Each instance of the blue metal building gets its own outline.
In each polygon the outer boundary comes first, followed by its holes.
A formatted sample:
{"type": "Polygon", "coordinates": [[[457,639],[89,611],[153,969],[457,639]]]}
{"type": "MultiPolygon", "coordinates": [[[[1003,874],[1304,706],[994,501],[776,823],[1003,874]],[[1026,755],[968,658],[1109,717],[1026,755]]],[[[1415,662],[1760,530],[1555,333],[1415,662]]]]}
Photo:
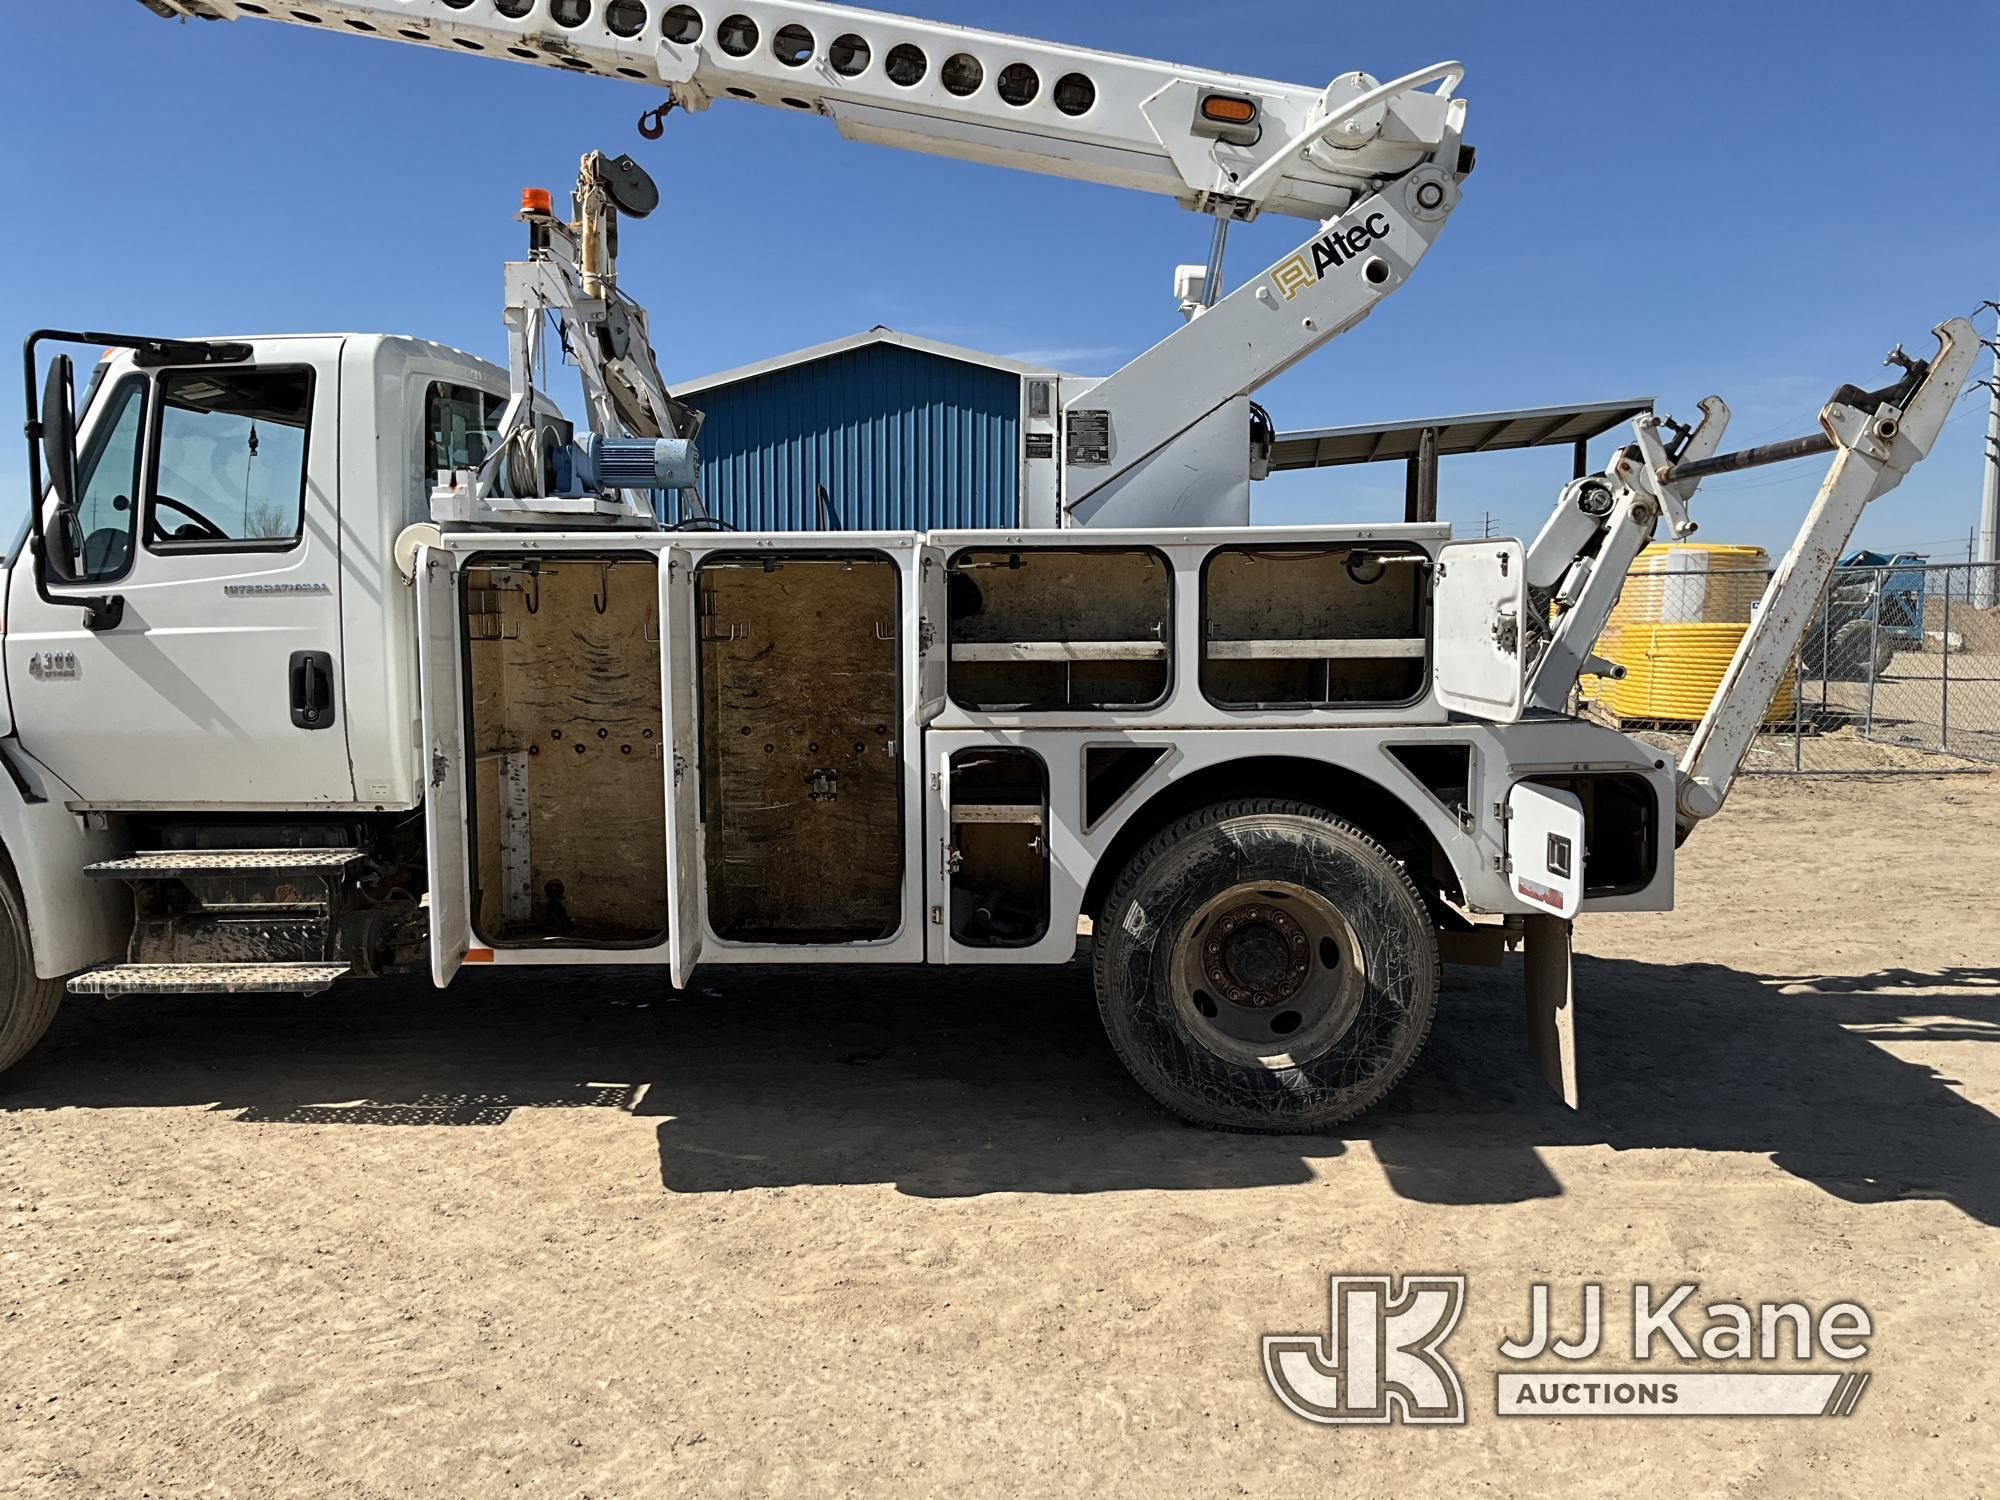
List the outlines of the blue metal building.
{"type": "Polygon", "coordinates": [[[674,395],[707,415],[700,434],[703,498],[711,514],[743,530],[920,530],[1021,525],[1021,422],[1024,376],[1040,372],[1011,360],[879,328],[872,331],[673,386],[674,395]]]}

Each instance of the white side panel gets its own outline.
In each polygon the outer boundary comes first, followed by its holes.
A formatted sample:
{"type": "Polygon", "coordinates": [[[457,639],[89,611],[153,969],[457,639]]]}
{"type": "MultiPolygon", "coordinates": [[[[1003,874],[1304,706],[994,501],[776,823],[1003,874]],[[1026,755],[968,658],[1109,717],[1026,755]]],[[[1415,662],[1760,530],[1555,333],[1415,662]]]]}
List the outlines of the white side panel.
{"type": "Polygon", "coordinates": [[[345,498],[341,544],[342,640],[346,659],[368,665],[344,679],[344,698],[356,801],[404,809],[419,804],[424,777],[418,694],[414,599],[395,563],[395,541],[406,526],[429,518],[427,396],[437,384],[484,389],[505,398],[507,372],[442,346],[396,337],[368,335],[349,338],[344,345],[340,437],[345,498]]]}
{"type": "Polygon", "coordinates": [[[1019,525],[1032,529],[1052,529],[1061,525],[1061,500],[1060,417],[1063,381],[1054,373],[1024,375],[1022,382],[1022,402],[1019,525]]]}
{"type": "Polygon", "coordinates": [[[1448,544],[1439,550],[1433,597],[1433,652],[1435,697],[1446,710],[1494,722],[1511,723],[1520,719],[1526,698],[1522,630],[1526,606],[1526,565],[1522,543],[1512,539],[1448,544]]]}
{"type": "Polygon", "coordinates": [[[1575,916],[1582,904],[1584,883],[1585,820],[1582,803],[1573,793],[1523,782],[1513,788],[1508,797],[1509,818],[1507,828],[1511,891],[1532,906],[1566,920],[1575,916]]]}
{"type": "Polygon", "coordinates": [[[667,551],[662,572],[661,643],[668,745],[666,801],[672,984],[684,989],[701,957],[703,929],[698,705],[696,688],[698,615],[694,585],[694,559],[684,548],[667,551]]]}
{"type": "MultiPolygon", "coordinates": [[[[1070,464],[1065,472],[1067,526],[1109,528],[1181,528],[1248,527],[1250,520],[1249,439],[1251,418],[1249,397],[1241,396],[1228,401],[1108,481],[1096,482],[1097,468],[1070,464]]],[[[1118,439],[1114,429],[1112,453],[1116,456],[1118,439]]]]}
{"type": "Polygon", "coordinates": [[[470,877],[468,862],[469,813],[464,744],[464,691],[459,629],[457,560],[451,553],[425,547],[418,553],[416,591],[421,722],[424,749],[426,846],[429,869],[430,941],[434,984],[441,988],[449,984],[467,955],[471,930],[470,877]]]}

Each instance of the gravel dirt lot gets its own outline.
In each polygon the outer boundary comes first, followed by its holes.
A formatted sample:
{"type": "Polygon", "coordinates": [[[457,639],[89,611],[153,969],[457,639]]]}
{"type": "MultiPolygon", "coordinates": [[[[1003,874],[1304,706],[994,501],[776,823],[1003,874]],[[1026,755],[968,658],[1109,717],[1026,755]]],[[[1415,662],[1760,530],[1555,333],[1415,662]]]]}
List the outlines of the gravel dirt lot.
{"type": "Polygon", "coordinates": [[[689,1003],[668,1003],[653,978],[477,973],[448,994],[401,982],[299,1004],[247,998],[74,1002],[0,1093],[0,1493],[9,1496],[636,1496],[707,1494],[1919,1494],[1991,1493],[2000,1452],[1994,1273],[2000,1257],[2000,777],[1745,782],[1727,814],[1685,851],[1679,914],[1587,919],[1578,974],[1585,1108],[1574,1116],[1547,1099],[1524,1051],[1516,972],[1451,969],[1432,1044],[1396,1098],[1334,1139],[1208,1135],[1163,1118],[1124,1077],[1100,1034],[1082,966],[1053,972],[706,971],[689,1003]],[[1523,1326],[1529,1282],[1601,1280],[1615,1321],[1635,1277],[1739,1299],[1861,1300],[1877,1318],[1866,1399],[1848,1420],[1500,1420],[1491,1412],[1499,1338],[1523,1326]],[[1282,1411],[1260,1374],[1259,1334],[1324,1329],[1329,1272],[1463,1270],[1470,1304],[1449,1348],[1471,1399],[1464,1428],[1315,1428],[1282,1411]]]}

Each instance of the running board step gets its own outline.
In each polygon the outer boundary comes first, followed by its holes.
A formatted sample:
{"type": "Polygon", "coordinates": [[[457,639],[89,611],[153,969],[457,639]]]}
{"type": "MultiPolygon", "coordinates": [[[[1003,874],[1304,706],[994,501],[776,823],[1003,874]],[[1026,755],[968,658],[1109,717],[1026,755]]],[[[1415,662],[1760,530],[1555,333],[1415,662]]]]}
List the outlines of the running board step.
{"type": "Polygon", "coordinates": [[[266,994],[312,995],[322,992],[351,970],[345,963],[208,963],[204,964],[128,964],[103,967],[81,973],[68,981],[69,993],[81,995],[266,994]]]}
{"type": "Polygon", "coordinates": [[[152,851],[92,864],[84,872],[90,876],[138,880],[167,879],[202,876],[223,877],[279,872],[317,872],[329,875],[365,858],[365,851],[354,848],[302,848],[294,849],[204,849],[152,851]]]}

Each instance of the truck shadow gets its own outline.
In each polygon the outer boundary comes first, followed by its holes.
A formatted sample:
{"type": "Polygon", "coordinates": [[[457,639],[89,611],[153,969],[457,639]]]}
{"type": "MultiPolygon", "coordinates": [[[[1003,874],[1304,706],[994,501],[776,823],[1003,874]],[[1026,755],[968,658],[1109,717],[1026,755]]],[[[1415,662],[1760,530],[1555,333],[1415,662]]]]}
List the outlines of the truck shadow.
{"type": "Polygon", "coordinates": [[[918,1196],[1244,1188],[1289,1183],[1364,1166],[1337,1160],[1364,1142],[1399,1195],[1439,1206],[1518,1202],[1563,1192],[1543,1153],[1565,1145],[1755,1154],[1849,1203],[1941,1199],[1984,1224],[2000,1224],[2000,1118],[1956,1093],[1952,1080],[1883,1046],[2000,1039],[2000,969],[1765,977],[1708,965],[1660,965],[1583,956],[1578,962],[1585,1110],[1574,1115],[1549,1098],[1525,1053],[1517,972],[1451,969],[1432,1042],[1401,1090],[1379,1110],[1334,1136],[1254,1137],[1190,1130],[1159,1112],[1125,1076],[1099,1030],[1086,970],[715,969],[703,971],[690,998],[673,1003],[650,972],[504,970],[475,974],[441,995],[419,981],[386,982],[303,1003],[224,997],[72,1003],[42,1046],[0,1082],[0,1110],[207,1106],[248,1124],[350,1126],[502,1126],[518,1109],[613,1108],[656,1122],[661,1184],[675,1194],[808,1185],[889,1183],[918,1196]]]}
{"type": "Polygon", "coordinates": [[[1755,975],[1712,964],[1665,965],[1578,956],[1576,980],[1583,1108],[1574,1114],[1553,1101],[1523,1059],[1517,972],[1455,970],[1450,1004],[1407,1087],[1362,1127],[1396,1190],[1404,1197],[1440,1204],[1510,1201],[1481,1168],[1482,1155],[1573,1145],[1753,1154],[1847,1202],[1866,1204],[1915,1199],[1947,1201],[1980,1223],[2000,1225],[2000,1117],[1961,1095],[1954,1078],[1890,1050],[1895,1045],[2000,1040],[2000,969],[1888,970],[1862,975],[1755,975]]]}

